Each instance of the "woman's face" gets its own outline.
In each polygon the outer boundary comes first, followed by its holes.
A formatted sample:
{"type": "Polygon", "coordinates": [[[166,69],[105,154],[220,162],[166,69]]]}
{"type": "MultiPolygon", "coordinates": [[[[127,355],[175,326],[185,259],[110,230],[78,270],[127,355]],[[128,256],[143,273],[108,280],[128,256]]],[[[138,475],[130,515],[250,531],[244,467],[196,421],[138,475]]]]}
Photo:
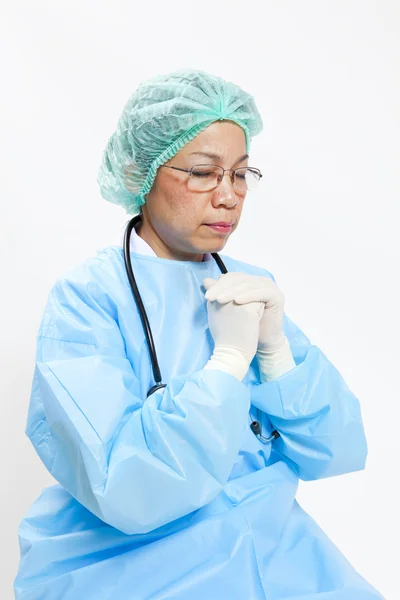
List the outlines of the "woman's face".
{"type": "MultiPolygon", "coordinates": [[[[218,252],[224,247],[229,237],[238,226],[245,196],[235,191],[230,176],[226,173],[221,182],[216,188],[206,192],[194,192],[188,189],[189,173],[161,167],[158,171],[153,185],[142,208],[143,216],[139,234],[152,248],[158,256],[178,260],[202,261],[204,252],[218,252]],[[230,232],[217,232],[206,225],[219,222],[234,222],[230,232]]],[[[215,164],[227,168],[235,168],[248,165],[244,130],[238,125],[230,121],[218,121],[213,123],[200,133],[165,164],[187,169],[199,164],[215,164]],[[207,156],[208,152],[216,156],[207,156]]]]}

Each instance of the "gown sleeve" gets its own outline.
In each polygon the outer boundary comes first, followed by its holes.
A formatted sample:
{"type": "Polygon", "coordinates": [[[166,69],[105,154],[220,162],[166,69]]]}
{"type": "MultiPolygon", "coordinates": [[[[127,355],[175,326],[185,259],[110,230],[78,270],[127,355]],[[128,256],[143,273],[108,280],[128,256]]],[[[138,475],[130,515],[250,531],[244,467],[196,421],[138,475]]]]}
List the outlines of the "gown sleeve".
{"type": "Polygon", "coordinates": [[[284,313],[283,329],[290,345],[296,366],[286,373],[277,378],[266,381],[253,388],[250,402],[266,413],[272,425],[279,432],[280,437],[273,441],[273,447],[292,467],[301,480],[314,480],[364,469],[367,455],[367,446],[359,402],[335,367],[318,347],[311,344],[305,333],[284,313]]]}
{"type": "Polygon", "coordinates": [[[228,373],[215,370],[199,370],[171,378],[166,387],[143,399],[140,393],[139,377],[127,357],[124,340],[119,326],[117,309],[107,293],[94,281],[87,282],[84,277],[77,281],[65,278],[58,281],[51,290],[38,334],[36,364],[33,377],[26,432],[42,461],[54,478],[79,502],[105,522],[127,534],[146,533],[204,506],[220,493],[228,478],[239,450],[250,407],[250,391],[244,384],[228,373]]]}

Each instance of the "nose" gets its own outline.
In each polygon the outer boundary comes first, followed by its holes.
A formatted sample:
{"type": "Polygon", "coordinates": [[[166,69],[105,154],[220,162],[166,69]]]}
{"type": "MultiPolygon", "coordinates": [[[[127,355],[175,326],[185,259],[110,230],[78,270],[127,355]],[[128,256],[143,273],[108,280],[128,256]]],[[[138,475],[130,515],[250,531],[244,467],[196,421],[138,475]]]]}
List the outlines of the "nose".
{"type": "Polygon", "coordinates": [[[235,206],[238,202],[233,185],[233,183],[230,172],[225,172],[218,187],[216,188],[215,193],[216,200],[218,204],[223,204],[227,206],[235,206]]]}

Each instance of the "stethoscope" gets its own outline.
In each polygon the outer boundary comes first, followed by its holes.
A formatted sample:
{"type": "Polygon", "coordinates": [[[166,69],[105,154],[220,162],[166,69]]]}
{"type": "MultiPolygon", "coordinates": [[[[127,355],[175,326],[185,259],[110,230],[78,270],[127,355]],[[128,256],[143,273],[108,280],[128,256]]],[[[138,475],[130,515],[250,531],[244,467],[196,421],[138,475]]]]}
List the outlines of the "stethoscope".
{"type": "MultiPolygon", "coordinates": [[[[130,258],[130,240],[132,229],[141,221],[142,215],[140,214],[132,218],[128,223],[125,230],[123,247],[125,267],[132,292],[138,308],[148,344],[155,383],[148,391],[147,398],[158,389],[166,387],[162,382],[162,378],[151,329],[146,312],[135,279],[130,258]]],[[[262,435],[261,410],[257,408],[257,420],[252,421],[250,416],[250,427],[252,431],[259,440],[264,443],[269,443],[281,436],[275,429],[268,438],[262,435]]],[[[221,271],[224,274],[228,272],[223,261],[217,253],[211,253],[221,271]]]]}

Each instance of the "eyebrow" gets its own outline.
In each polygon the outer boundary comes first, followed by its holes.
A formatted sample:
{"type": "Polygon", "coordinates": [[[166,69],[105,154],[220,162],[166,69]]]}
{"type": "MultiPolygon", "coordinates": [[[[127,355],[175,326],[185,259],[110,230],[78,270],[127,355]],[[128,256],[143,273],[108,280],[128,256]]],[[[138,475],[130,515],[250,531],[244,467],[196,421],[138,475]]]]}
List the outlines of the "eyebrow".
{"type": "MultiPolygon", "coordinates": [[[[214,153],[208,152],[196,151],[189,154],[192,155],[201,155],[205,156],[214,160],[220,160],[223,158],[219,155],[214,153]]],[[[239,158],[232,164],[236,164],[250,157],[246,154],[239,158]]]]}

